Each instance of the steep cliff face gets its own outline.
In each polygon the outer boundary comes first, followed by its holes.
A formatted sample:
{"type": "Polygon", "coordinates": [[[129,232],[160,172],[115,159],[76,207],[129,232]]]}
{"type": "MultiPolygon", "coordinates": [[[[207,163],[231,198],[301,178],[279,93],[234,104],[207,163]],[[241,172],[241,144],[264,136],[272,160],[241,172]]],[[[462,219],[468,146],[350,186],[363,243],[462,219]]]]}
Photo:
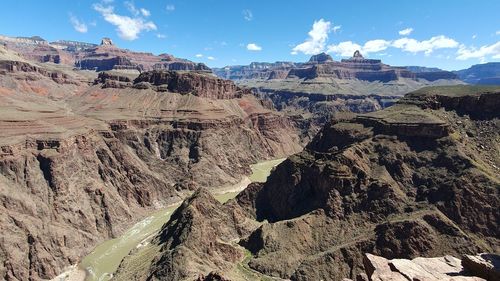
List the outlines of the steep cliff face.
{"type": "Polygon", "coordinates": [[[119,234],[135,216],[145,215],[145,210],[155,205],[165,205],[175,194],[166,182],[150,171],[143,170],[135,155],[113,142],[89,131],[87,134],[64,139],[46,141],[38,140],[34,143],[14,146],[2,146],[2,151],[9,151],[0,155],[0,185],[2,206],[1,225],[1,249],[2,262],[0,273],[4,280],[31,280],[50,279],[59,274],[63,268],[78,261],[82,254],[88,251],[99,241],[119,234]]]}
{"type": "Polygon", "coordinates": [[[184,94],[190,93],[196,96],[214,99],[228,99],[241,97],[243,91],[232,82],[228,80],[224,80],[207,74],[190,72],[182,73],[171,71],[155,71],[141,73],[134,81],[135,84],[146,82],[159,87],[163,86],[167,91],[184,94]]]}
{"type": "MultiPolygon", "coordinates": [[[[173,219],[163,227],[164,240],[156,239],[157,245],[166,255],[155,255],[155,266],[174,272],[185,269],[185,265],[177,264],[170,254],[194,243],[185,237],[201,242],[194,225],[211,225],[222,221],[221,228],[211,233],[215,241],[236,241],[250,252],[251,256],[244,260],[238,257],[216,264],[213,269],[238,275],[238,269],[246,269],[252,276],[298,280],[339,280],[373,273],[373,268],[369,268],[364,253],[371,253],[388,259],[470,254],[484,251],[495,252],[499,249],[500,189],[498,149],[498,113],[475,116],[455,106],[471,99],[476,101],[473,106],[487,107],[481,100],[500,100],[500,88],[479,89],[472,87],[435,87],[412,93],[393,107],[374,113],[339,117],[325,126],[303,151],[290,157],[277,167],[264,184],[252,184],[234,200],[219,207],[220,211],[230,207],[229,213],[237,212],[239,216],[228,216],[227,212],[216,215],[212,212],[198,212],[192,216],[182,216],[186,223],[179,224],[180,219],[173,219]],[[236,229],[233,222],[235,218],[249,226],[235,237],[236,229]],[[450,99],[455,102],[433,103],[429,107],[429,101],[450,99]],[[187,235],[184,227],[188,225],[193,226],[187,235]],[[253,217],[261,224],[251,223],[253,217]],[[158,256],[164,257],[160,266],[158,256]]],[[[214,258],[193,259],[190,269],[202,275],[208,274],[208,269],[199,266],[211,262],[218,261],[219,255],[214,258]]],[[[208,251],[193,245],[191,255],[200,255],[208,251]]],[[[239,249],[236,245],[228,243],[231,251],[239,249]]],[[[210,199],[204,199],[207,205],[212,206],[210,199]]],[[[126,263],[122,263],[121,271],[126,269],[126,263]]]]}
{"type": "Polygon", "coordinates": [[[157,70],[180,70],[189,71],[193,70],[210,72],[210,68],[201,63],[195,63],[188,60],[176,58],[170,55],[161,55],[157,56],[151,53],[137,52],[119,48],[111,42],[103,41],[108,42],[92,48],[81,50],[75,53],[75,65],[80,68],[101,71],[117,69],[125,69],[142,71],[157,70]]]}
{"type": "Polygon", "coordinates": [[[135,89],[128,74],[116,72],[103,73],[92,83],[93,78],[62,67],[47,68],[41,65],[16,61],[0,61],[5,70],[0,76],[0,127],[2,134],[0,141],[0,203],[0,277],[7,280],[36,280],[53,278],[67,266],[74,264],[99,242],[116,236],[140,218],[156,209],[181,200],[199,187],[214,189],[238,183],[250,172],[249,165],[261,159],[283,157],[301,150],[298,136],[289,119],[265,107],[253,95],[235,94],[238,88],[229,82],[214,78],[204,81],[200,74],[187,75],[191,78],[182,80],[186,89],[196,89],[197,95],[152,89],[135,89]],[[52,70],[59,70],[65,80],[53,79],[52,70]],[[123,88],[109,86],[110,82],[123,83],[123,88]]]}
{"type": "Polygon", "coordinates": [[[16,61],[4,60],[0,60],[0,75],[10,73],[14,74],[19,72],[22,73],[21,76],[27,76],[24,74],[28,74],[29,79],[39,79],[36,77],[30,76],[29,74],[41,75],[42,76],[47,77],[58,83],[65,84],[75,84],[79,82],[72,79],[65,73],[61,71],[56,71],[48,70],[30,63],[28,62],[16,61]]]}

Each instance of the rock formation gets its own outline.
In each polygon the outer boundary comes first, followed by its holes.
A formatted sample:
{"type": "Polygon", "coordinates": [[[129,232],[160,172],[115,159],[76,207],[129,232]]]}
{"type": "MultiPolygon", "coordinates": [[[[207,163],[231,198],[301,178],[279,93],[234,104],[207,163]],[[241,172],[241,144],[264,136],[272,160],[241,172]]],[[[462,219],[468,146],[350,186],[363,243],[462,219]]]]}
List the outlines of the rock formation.
{"type": "Polygon", "coordinates": [[[325,53],[319,53],[321,54],[314,55],[310,58],[309,63],[320,63],[333,62],[333,58],[329,55],[325,53]]]}
{"type": "Polygon", "coordinates": [[[181,73],[173,71],[158,71],[154,71],[141,73],[134,81],[135,84],[142,83],[148,83],[157,87],[166,89],[166,91],[184,94],[190,93],[196,96],[214,99],[229,99],[241,97],[243,90],[235,85],[232,81],[221,79],[213,76],[200,73],[189,72],[185,73],[181,73]]]}
{"type": "Polygon", "coordinates": [[[281,157],[300,151],[299,138],[290,120],[265,106],[253,96],[247,94],[230,82],[198,73],[167,74],[172,91],[167,88],[161,91],[155,87],[139,89],[134,86],[135,75],[125,71],[104,72],[94,76],[91,72],[74,70],[58,64],[45,64],[26,60],[13,52],[0,47],[0,173],[0,280],[33,280],[50,279],[62,272],[65,267],[76,263],[99,242],[115,237],[140,218],[155,210],[180,200],[199,187],[212,189],[239,183],[250,171],[249,165],[261,159],[281,157]],[[183,82],[177,86],[173,81],[183,82]],[[190,93],[179,90],[188,89],[190,93]]]}
{"type": "Polygon", "coordinates": [[[474,276],[478,276],[487,280],[500,280],[500,255],[494,254],[483,253],[476,255],[467,255],[463,258],[461,263],[463,267],[465,272],[469,274],[474,276]]]}
{"type": "Polygon", "coordinates": [[[404,94],[422,87],[432,85],[461,84],[454,73],[445,71],[418,71],[414,72],[404,67],[393,67],[375,59],[365,59],[359,51],[354,54],[352,58],[335,61],[327,54],[322,53],[314,56],[306,63],[277,62],[273,64],[265,63],[253,63],[248,66],[231,66],[220,69],[213,69],[218,76],[235,80],[237,84],[251,88],[259,98],[271,101],[275,108],[286,113],[293,119],[300,121],[299,127],[304,128],[303,134],[312,137],[326,121],[338,112],[350,112],[365,113],[384,108],[392,104],[404,94]]]}
{"type": "Polygon", "coordinates": [[[138,71],[146,71],[155,69],[174,70],[193,70],[210,72],[210,69],[205,65],[201,63],[195,63],[188,60],[176,58],[170,55],[163,54],[158,56],[149,53],[135,52],[130,50],[122,49],[113,44],[111,38],[103,38],[100,45],[89,43],[61,40],[50,43],[43,39],[38,37],[25,38],[23,37],[12,37],[0,36],[0,43],[4,43],[7,48],[19,53],[26,59],[39,62],[49,62],[73,66],[83,69],[102,71],[117,69],[138,71]]]}
{"type": "MultiPolygon", "coordinates": [[[[360,280],[440,280],[441,276],[447,280],[483,280],[479,278],[452,276],[462,270],[459,260],[447,257],[430,261],[416,258],[451,255],[460,257],[480,252],[499,252],[500,189],[498,149],[499,132],[497,127],[500,115],[483,101],[500,100],[500,89],[496,87],[475,87],[457,86],[427,88],[411,93],[392,107],[375,113],[339,116],[324,127],[303,151],[290,157],[277,167],[265,183],[251,185],[234,200],[216,210],[231,209],[222,215],[211,211],[204,217],[200,211],[182,217],[187,221],[173,219],[163,227],[162,234],[169,233],[163,243],[156,237],[156,245],[162,249],[195,249],[189,255],[200,255],[208,251],[197,247],[190,247],[194,241],[180,240],[189,237],[200,243],[204,238],[196,236],[196,224],[211,225],[216,231],[209,234],[213,241],[236,241],[252,255],[245,259],[234,255],[210,269],[203,267],[208,258],[192,259],[193,274],[207,275],[213,270],[224,270],[236,278],[245,272],[266,278],[278,278],[294,280],[341,280],[345,278],[360,280]],[[233,221],[245,221],[245,231],[238,231],[233,221]],[[485,114],[472,114],[472,108],[485,110],[485,114]],[[193,226],[188,235],[185,231],[187,225],[193,226]],[[223,220],[219,230],[213,225],[223,220]]],[[[187,267],[176,263],[171,254],[155,254],[155,264],[144,271],[152,273],[156,267],[176,272],[187,267]]],[[[477,258],[464,258],[463,267],[489,273],[487,262],[482,262],[477,258]],[[473,259],[475,266],[466,264],[473,259]]],[[[194,206],[205,206],[209,211],[214,202],[206,198],[205,203],[197,202],[194,206]]],[[[122,263],[122,270],[126,270],[126,261],[138,257],[133,254],[122,263]]],[[[228,242],[228,254],[239,247],[228,242]]],[[[183,205],[191,205],[189,199],[183,205]]]]}
{"type": "MultiPolygon", "coordinates": [[[[411,260],[405,259],[394,259],[390,260],[370,254],[366,254],[364,258],[364,266],[367,274],[362,273],[357,276],[356,280],[367,280],[380,281],[399,280],[404,281],[413,280],[417,281],[421,280],[432,281],[446,280],[453,281],[464,281],[468,280],[473,281],[498,280],[498,276],[492,278],[486,277],[482,278],[482,276],[471,272],[461,264],[468,259],[468,255],[462,261],[452,256],[448,256],[432,258],[425,258],[419,257],[411,260]]],[[[497,274],[500,273],[500,267],[497,266],[497,274]]],[[[479,271],[483,273],[488,271],[479,271]]],[[[490,269],[493,269],[492,264],[490,269]]]]}
{"type": "Polygon", "coordinates": [[[101,43],[100,45],[103,46],[112,46],[114,45],[111,39],[106,37],[104,38],[102,38],[101,43]]]}
{"type": "Polygon", "coordinates": [[[405,78],[413,80],[423,79],[430,82],[442,79],[445,80],[456,80],[457,76],[454,73],[445,71],[413,72],[407,68],[403,67],[395,67],[384,64],[378,59],[365,59],[360,52],[356,51],[350,59],[343,59],[339,62],[333,60],[331,56],[325,53],[313,55],[308,62],[304,63],[281,62],[271,63],[252,63],[248,67],[240,66],[230,66],[220,69],[214,69],[215,73],[222,77],[235,80],[242,79],[262,79],[267,80],[288,78],[291,79],[304,79],[308,80],[320,78],[340,79],[347,80],[355,79],[372,82],[377,81],[385,83],[405,78]],[[276,70],[281,70],[288,74],[279,76],[270,77],[276,70]]]}

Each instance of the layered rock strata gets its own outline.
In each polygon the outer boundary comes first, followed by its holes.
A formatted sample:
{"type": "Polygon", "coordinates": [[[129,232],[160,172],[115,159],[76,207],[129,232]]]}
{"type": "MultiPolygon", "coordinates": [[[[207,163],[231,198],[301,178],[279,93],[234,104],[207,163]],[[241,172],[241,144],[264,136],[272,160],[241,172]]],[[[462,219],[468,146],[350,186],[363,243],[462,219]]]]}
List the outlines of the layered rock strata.
{"type": "Polygon", "coordinates": [[[263,106],[261,102],[251,95],[246,95],[230,82],[199,74],[180,74],[183,89],[191,90],[180,94],[170,90],[162,91],[153,88],[137,89],[132,86],[135,77],[119,72],[102,73],[97,77],[56,65],[49,66],[25,61],[9,53],[4,55],[16,60],[0,60],[4,70],[0,75],[0,186],[0,280],[33,280],[50,279],[62,272],[65,267],[75,264],[99,242],[118,236],[137,220],[155,210],[179,201],[200,187],[212,189],[221,188],[239,183],[250,171],[249,165],[259,160],[286,156],[300,150],[299,139],[290,121],[282,115],[263,106]],[[56,71],[62,75],[63,80],[53,78],[56,71]],[[126,87],[113,87],[112,83],[120,83],[126,87]]]}

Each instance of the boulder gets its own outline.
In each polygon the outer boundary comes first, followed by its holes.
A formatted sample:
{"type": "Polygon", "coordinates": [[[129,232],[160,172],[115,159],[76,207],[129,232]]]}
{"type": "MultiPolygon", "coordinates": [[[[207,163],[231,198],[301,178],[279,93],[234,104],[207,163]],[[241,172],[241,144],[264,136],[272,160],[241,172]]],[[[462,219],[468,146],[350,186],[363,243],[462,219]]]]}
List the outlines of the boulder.
{"type": "MultiPolygon", "coordinates": [[[[451,256],[438,257],[434,258],[427,258],[419,257],[412,260],[406,259],[394,259],[390,260],[367,253],[364,258],[364,266],[369,280],[374,281],[436,281],[440,280],[455,281],[484,281],[485,279],[474,276],[466,276],[459,259],[451,256]]],[[[489,280],[500,280],[498,279],[486,279],[489,280]]]]}
{"type": "Polygon", "coordinates": [[[489,281],[495,281],[500,280],[500,256],[495,254],[482,253],[477,255],[465,255],[462,261],[462,266],[464,267],[465,271],[473,275],[481,277],[489,281]]]}

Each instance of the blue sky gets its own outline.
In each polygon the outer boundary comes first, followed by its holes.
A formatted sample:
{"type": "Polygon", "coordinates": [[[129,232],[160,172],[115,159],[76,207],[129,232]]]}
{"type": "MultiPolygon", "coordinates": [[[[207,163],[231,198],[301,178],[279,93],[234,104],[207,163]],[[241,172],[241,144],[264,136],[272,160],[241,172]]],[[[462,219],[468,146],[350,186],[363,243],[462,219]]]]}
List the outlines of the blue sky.
{"type": "Polygon", "coordinates": [[[481,62],[500,61],[500,0],[485,1],[473,0],[368,1],[260,0],[245,1],[231,0],[137,0],[133,1],[109,0],[82,0],[62,1],[17,0],[13,1],[2,1],[0,13],[0,34],[11,36],[27,36],[38,35],[50,41],[64,39],[98,43],[102,37],[110,37],[120,47],[159,54],[169,53],[175,56],[205,63],[211,67],[238,64],[247,64],[253,61],[306,61],[314,52],[327,51],[337,60],[352,53],[354,49],[361,49],[365,57],[378,58],[391,65],[412,65],[435,66],[450,70],[465,68],[481,62]]]}

